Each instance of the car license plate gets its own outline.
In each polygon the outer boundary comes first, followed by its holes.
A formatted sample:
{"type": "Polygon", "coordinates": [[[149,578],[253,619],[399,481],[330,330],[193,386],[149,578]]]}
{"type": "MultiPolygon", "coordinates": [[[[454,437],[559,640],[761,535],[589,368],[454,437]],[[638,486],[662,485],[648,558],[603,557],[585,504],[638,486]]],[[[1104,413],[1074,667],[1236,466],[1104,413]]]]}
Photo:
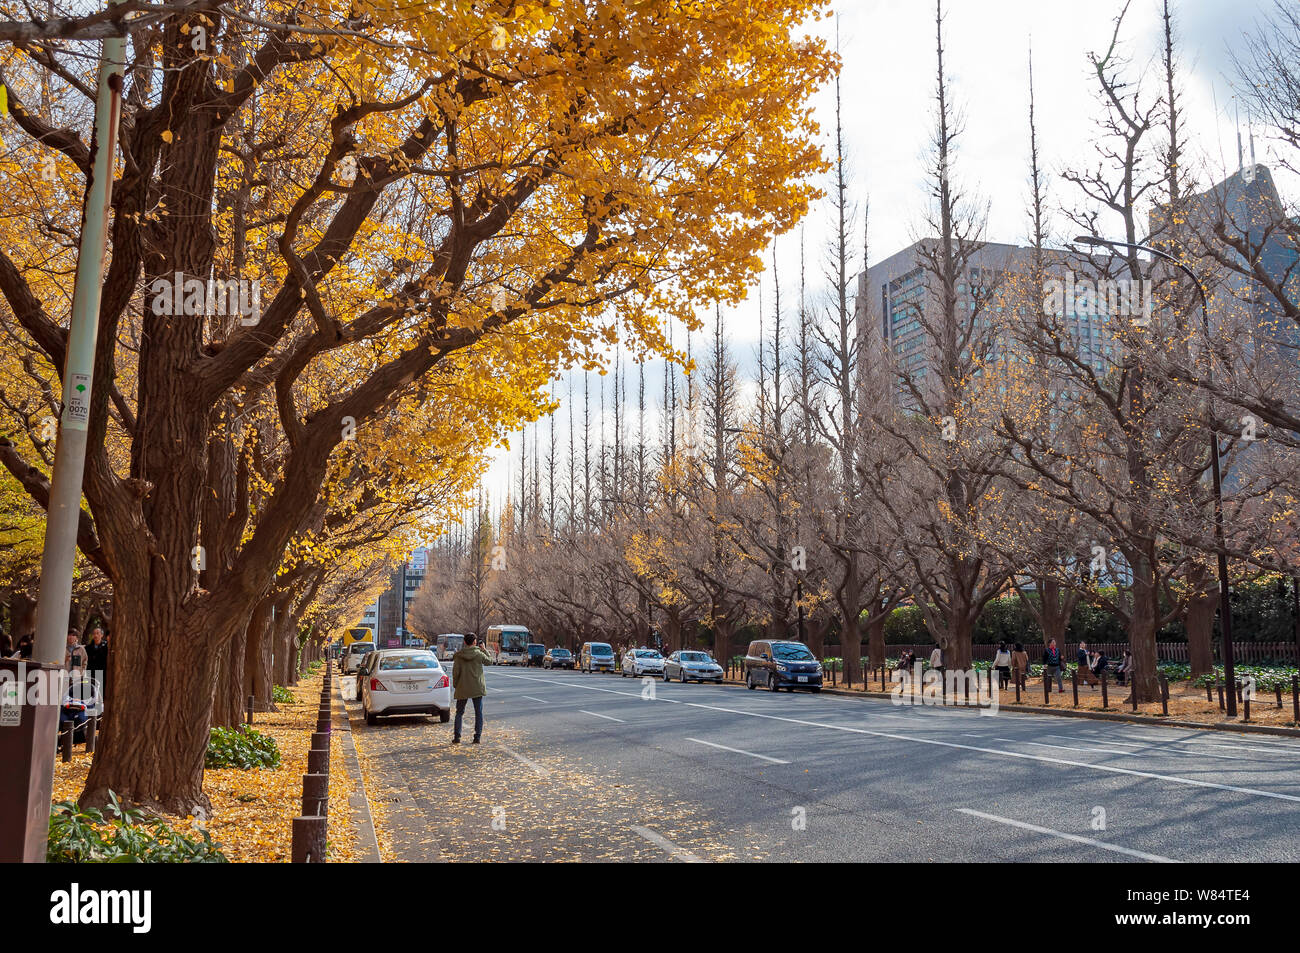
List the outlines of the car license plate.
{"type": "Polygon", "coordinates": [[[809,677],[805,675],[801,675],[797,677],[799,682],[807,682],[809,677]]]}

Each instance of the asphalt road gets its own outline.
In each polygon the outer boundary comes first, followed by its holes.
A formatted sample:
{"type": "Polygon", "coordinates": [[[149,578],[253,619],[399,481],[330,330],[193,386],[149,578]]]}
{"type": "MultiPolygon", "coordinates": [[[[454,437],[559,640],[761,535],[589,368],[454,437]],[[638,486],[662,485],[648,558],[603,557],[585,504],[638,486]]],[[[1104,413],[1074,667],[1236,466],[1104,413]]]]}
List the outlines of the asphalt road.
{"type": "Polygon", "coordinates": [[[564,671],[488,668],[484,746],[449,746],[449,727],[417,719],[356,728],[362,752],[380,753],[392,782],[407,789],[436,841],[441,829],[446,859],[587,859],[874,861],[1157,862],[1293,862],[1300,859],[1300,741],[1022,714],[983,714],[971,709],[895,706],[888,701],[639,680],[564,671]],[[450,784],[483,792],[502,818],[510,814],[511,839],[492,839],[481,811],[459,804],[450,784]],[[543,825],[537,814],[565,821],[543,825]]]}

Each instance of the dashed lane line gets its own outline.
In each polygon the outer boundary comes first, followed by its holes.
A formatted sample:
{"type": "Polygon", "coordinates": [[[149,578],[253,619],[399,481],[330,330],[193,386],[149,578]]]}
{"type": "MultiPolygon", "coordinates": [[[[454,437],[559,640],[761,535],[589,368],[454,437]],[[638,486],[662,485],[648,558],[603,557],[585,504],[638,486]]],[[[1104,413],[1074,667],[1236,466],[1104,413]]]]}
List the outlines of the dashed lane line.
{"type": "Polygon", "coordinates": [[[1122,846],[1056,830],[1012,819],[965,808],[957,808],[956,812],[1033,832],[1052,836],[1157,863],[1180,863],[1180,862],[1163,856],[1146,853],[1122,846]]]}

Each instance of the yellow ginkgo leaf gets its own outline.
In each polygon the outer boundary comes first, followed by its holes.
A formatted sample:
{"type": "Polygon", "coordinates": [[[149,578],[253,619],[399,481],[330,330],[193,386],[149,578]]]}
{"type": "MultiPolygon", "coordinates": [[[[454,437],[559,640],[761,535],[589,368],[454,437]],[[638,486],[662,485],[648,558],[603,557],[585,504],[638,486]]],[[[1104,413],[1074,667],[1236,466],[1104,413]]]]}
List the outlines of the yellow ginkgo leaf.
{"type": "Polygon", "coordinates": [[[173,141],[174,137],[173,133],[169,130],[165,130],[160,134],[163,141],[169,144],[173,141]]]}

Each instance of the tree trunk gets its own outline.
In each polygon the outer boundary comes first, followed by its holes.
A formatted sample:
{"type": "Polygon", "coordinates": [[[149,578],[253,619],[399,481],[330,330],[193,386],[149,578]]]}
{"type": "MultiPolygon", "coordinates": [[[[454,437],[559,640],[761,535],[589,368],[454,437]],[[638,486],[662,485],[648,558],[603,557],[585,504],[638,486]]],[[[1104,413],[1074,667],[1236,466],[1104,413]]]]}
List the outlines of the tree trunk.
{"type": "Polygon", "coordinates": [[[867,626],[868,634],[868,644],[869,664],[874,671],[885,664],[886,658],[885,629],[886,617],[882,615],[875,615],[869,621],[867,626]]]}
{"type": "Polygon", "coordinates": [[[178,816],[207,815],[211,806],[202,789],[204,761],[217,672],[217,653],[196,650],[194,642],[199,637],[210,645],[227,645],[246,621],[232,609],[197,617],[182,612],[182,599],[172,599],[166,590],[132,585],[120,596],[107,682],[106,717],[80,803],[87,807],[107,804],[110,790],[122,801],[178,816]],[[144,596],[144,600],[123,605],[122,601],[134,594],[144,596]]]}
{"type": "Polygon", "coordinates": [[[947,620],[947,631],[939,638],[939,644],[943,650],[944,668],[948,670],[955,669],[965,671],[970,670],[971,664],[973,623],[965,612],[947,620]]]}
{"type": "Polygon", "coordinates": [[[851,685],[861,677],[862,639],[862,632],[859,618],[840,618],[841,630],[840,636],[841,651],[844,661],[843,678],[846,685],[851,685]]]}
{"type": "Polygon", "coordinates": [[[1189,659],[1192,679],[1214,673],[1214,666],[1212,636],[1218,603],[1216,594],[1202,591],[1191,599],[1186,613],[1185,624],[1188,642],[1189,659]]]}
{"type": "Polygon", "coordinates": [[[260,607],[248,629],[248,636],[245,648],[245,694],[253,696],[255,711],[262,712],[276,711],[273,699],[271,670],[273,650],[271,608],[274,604],[264,599],[264,609],[260,607]]]}
{"type": "Polygon", "coordinates": [[[236,727],[243,722],[245,707],[245,646],[247,631],[247,626],[235,635],[220,654],[217,662],[218,672],[213,697],[211,725],[223,727],[236,727]]]}
{"type": "Polygon", "coordinates": [[[831,621],[819,614],[814,616],[805,616],[804,621],[804,635],[806,639],[806,643],[811,652],[819,658],[823,657],[825,650],[825,636],[831,621]]]}
{"type": "Polygon", "coordinates": [[[725,667],[732,654],[731,644],[734,631],[734,623],[728,616],[720,615],[715,620],[714,631],[715,635],[714,650],[717,661],[725,667]]]}
{"type": "Polygon", "coordinates": [[[1153,576],[1154,562],[1148,553],[1141,553],[1133,560],[1132,611],[1129,624],[1129,636],[1134,665],[1132,689],[1139,703],[1158,701],[1161,696],[1157,677],[1158,661],[1156,645],[1156,631],[1158,608],[1158,595],[1153,576]]]}

